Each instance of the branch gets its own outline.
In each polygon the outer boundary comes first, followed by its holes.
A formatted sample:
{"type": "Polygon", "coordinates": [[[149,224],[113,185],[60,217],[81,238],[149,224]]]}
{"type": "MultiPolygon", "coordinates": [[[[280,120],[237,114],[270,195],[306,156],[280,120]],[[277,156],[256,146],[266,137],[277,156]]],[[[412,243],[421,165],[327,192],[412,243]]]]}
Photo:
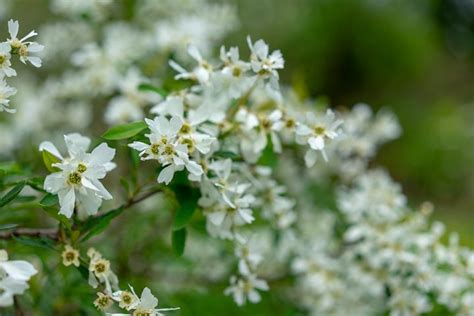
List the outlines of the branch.
{"type": "Polygon", "coordinates": [[[14,237],[18,236],[41,237],[47,237],[57,241],[58,237],[58,230],[55,228],[16,228],[18,229],[9,230],[11,231],[0,232],[0,239],[11,239],[14,237]]]}
{"type": "MultiPolygon", "coordinates": [[[[54,240],[59,240],[59,230],[56,228],[18,228],[7,231],[0,232],[0,239],[11,239],[17,236],[42,237],[46,237],[50,238],[54,240]]],[[[136,204],[141,202],[146,199],[158,193],[164,191],[161,189],[157,189],[148,192],[136,198],[129,199],[123,206],[124,210],[125,209],[129,208],[136,204]]],[[[107,213],[99,213],[94,215],[93,217],[102,216],[107,213]]]]}

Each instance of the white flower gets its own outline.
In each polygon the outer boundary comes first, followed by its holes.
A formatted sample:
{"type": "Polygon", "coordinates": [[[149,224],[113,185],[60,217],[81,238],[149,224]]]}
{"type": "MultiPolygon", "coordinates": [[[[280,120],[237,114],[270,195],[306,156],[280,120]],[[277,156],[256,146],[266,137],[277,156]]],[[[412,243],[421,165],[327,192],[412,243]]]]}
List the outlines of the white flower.
{"type": "Polygon", "coordinates": [[[190,73],[177,63],[172,60],[171,59],[169,63],[171,67],[179,73],[179,74],[175,76],[175,79],[185,79],[196,80],[203,85],[208,83],[213,72],[213,67],[204,59],[202,57],[197,47],[191,44],[188,47],[188,54],[194,59],[198,62],[198,66],[194,68],[190,73]]]}
{"type": "Polygon", "coordinates": [[[261,39],[252,44],[250,36],[248,36],[247,39],[248,44],[251,51],[251,66],[254,72],[258,74],[268,74],[277,78],[278,78],[278,74],[277,69],[284,69],[284,60],[282,55],[279,50],[273,51],[270,55],[268,45],[261,39]]]}
{"type": "Polygon", "coordinates": [[[13,109],[9,109],[9,103],[10,102],[9,97],[16,94],[17,90],[15,88],[8,86],[5,80],[0,75],[0,112],[5,111],[9,113],[13,113],[17,110],[13,109]]]}
{"type": "Polygon", "coordinates": [[[235,120],[240,123],[242,131],[244,134],[240,143],[243,156],[249,161],[252,162],[256,161],[266,147],[268,142],[268,135],[270,135],[274,151],[280,153],[282,149],[281,142],[277,132],[281,130],[284,126],[284,123],[282,119],[283,115],[280,110],[273,110],[270,114],[262,113],[255,114],[249,111],[244,107],[237,112],[235,120]]]}
{"type": "Polygon", "coordinates": [[[263,259],[262,255],[257,252],[253,243],[248,241],[244,243],[238,243],[235,250],[236,255],[239,259],[238,267],[239,271],[242,275],[248,275],[255,271],[255,270],[258,265],[263,259]]]}
{"type": "Polygon", "coordinates": [[[240,235],[233,228],[247,224],[252,223],[255,219],[250,205],[256,200],[254,196],[245,192],[248,188],[250,184],[240,184],[235,186],[224,195],[219,194],[217,190],[211,186],[207,187],[210,192],[206,192],[206,187],[203,184],[201,191],[204,197],[199,200],[199,205],[204,208],[204,212],[207,217],[207,229],[211,235],[229,239],[237,238],[238,240],[242,239],[240,235]]]}
{"type": "Polygon", "coordinates": [[[148,160],[153,159],[157,160],[164,168],[160,173],[157,180],[160,183],[170,184],[175,172],[186,168],[192,175],[199,176],[203,174],[202,166],[189,158],[188,153],[188,146],[179,142],[178,134],[184,124],[182,120],[179,116],[174,116],[169,120],[162,116],[158,116],[153,120],[145,119],[151,133],[146,135],[150,140],[150,144],[136,141],[128,146],[140,152],[141,160],[148,160]]]}
{"type": "Polygon", "coordinates": [[[267,80],[268,84],[266,85],[267,89],[275,98],[279,99],[281,98],[279,84],[278,85],[279,76],[277,70],[284,68],[284,60],[282,55],[279,50],[273,51],[270,55],[268,45],[261,39],[256,42],[252,44],[250,36],[248,36],[247,39],[248,44],[251,51],[251,65],[252,69],[258,76],[263,78],[267,80]]]}
{"type": "Polygon", "coordinates": [[[255,275],[251,274],[244,277],[240,278],[233,276],[230,280],[231,285],[224,291],[225,295],[232,295],[237,305],[241,306],[245,304],[247,299],[252,303],[256,303],[260,302],[261,298],[260,293],[256,290],[267,291],[269,288],[267,283],[265,280],[259,279],[255,275]]]}
{"type": "Polygon", "coordinates": [[[342,122],[343,121],[337,119],[334,113],[329,108],[324,116],[317,116],[312,112],[308,112],[306,116],[306,123],[298,123],[296,130],[297,140],[299,143],[303,143],[307,142],[310,147],[305,156],[305,160],[308,167],[311,167],[316,161],[317,157],[316,152],[320,151],[327,162],[327,157],[324,150],[328,141],[332,140],[338,136],[338,129],[342,122]]]}
{"type": "Polygon", "coordinates": [[[188,110],[185,114],[183,101],[181,97],[175,96],[170,96],[163,102],[154,107],[150,112],[158,114],[168,113],[172,116],[176,116],[182,121],[181,126],[178,132],[178,142],[187,146],[189,155],[192,155],[196,150],[203,154],[208,154],[213,143],[216,139],[208,134],[200,132],[199,129],[203,122],[207,120],[209,116],[199,110],[188,110]]]}
{"type": "Polygon", "coordinates": [[[131,292],[126,290],[121,290],[117,291],[112,294],[112,298],[116,301],[119,302],[119,307],[122,308],[126,309],[128,311],[136,307],[140,299],[138,297],[135,293],[133,288],[130,285],[131,292]]]}
{"type": "Polygon", "coordinates": [[[220,73],[215,73],[212,82],[215,88],[224,92],[227,91],[230,98],[238,98],[251,89],[252,84],[254,83],[256,79],[248,76],[247,73],[251,68],[250,63],[240,60],[238,47],[231,47],[228,52],[222,45],[220,53],[220,58],[224,65],[220,73]]]}
{"type": "Polygon", "coordinates": [[[99,284],[103,283],[105,286],[105,293],[108,295],[112,295],[112,290],[118,290],[118,279],[114,272],[110,269],[110,262],[102,257],[100,253],[99,253],[94,250],[93,252],[89,251],[88,254],[90,258],[89,269],[89,275],[88,282],[93,288],[97,288],[99,284]]]}
{"type": "Polygon", "coordinates": [[[19,25],[18,21],[9,20],[8,25],[8,29],[10,36],[9,42],[11,46],[12,52],[17,53],[20,57],[20,61],[26,64],[28,60],[33,66],[37,67],[41,67],[41,59],[36,56],[31,56],[30,53],[38,53],[42,51],[45,47],[35,42],[27,42],[26,40],[38,34],[33,30],[21,39],[17,39],[19,29],[19,25]]]}
{"type": "Polygon", "coordinates": [[[11,48],[10,44],[7,42],[4,42],[0,43],[0,77],[2,73],[6,75],[7,77],[16,76],[16,72],[15,70],[11,68],[11,53],[10,55],[11,48]]]}
{"type": "Polygon", "coordinates": [[[97,213],[103,199],[108,200],[112,199],[111,195],[105,188],[99,180],[104,178],[107,172],[115,168],[115,164],[111,162],[115,155],[115,149],[110,148],[105,142],[98,146],[90,153],[86,152],[90,144],[90,139],[77,134],[70,134],[63,136],[68,149],[69,157],[63,158],[55,146],[50,142],[44,142],[40,144],[40,151],[46,150],[61,161],[52,165],[60,170],[46,177],[44,185],[45,190],[53,194],[58,194],[60,206],[60,213],[67,217],[71,217],[75,208],[77,208],[78,214],[81,218],[97,213]]]}
{"type": "Polygon", "coordinates": [[[123,316],[130,315],[137,316],[141,315],[152,316],[160,316],[165,315],[160,312],[179,310],[179,308],[158,308],[158,300],[151,292],[150,288],[144,288],[139,299],[135,293],[133,288],[131,287],[134,299],[134,303],[133,303],[127,307],[127,310],[133,310],[133,314],[113,313],[107,315],[113,316],[123,316]]]}
{"type": "Polygon", "coordinates": [[[13,302],[13,296],[19,294],[23,294],[25,290],[29,287],[27,283],[30,278],[38,272],[29,262],[18,260],[8,260],[8,255],[6,251],[0,248],[0,307],[12,306],[13,302]]]}

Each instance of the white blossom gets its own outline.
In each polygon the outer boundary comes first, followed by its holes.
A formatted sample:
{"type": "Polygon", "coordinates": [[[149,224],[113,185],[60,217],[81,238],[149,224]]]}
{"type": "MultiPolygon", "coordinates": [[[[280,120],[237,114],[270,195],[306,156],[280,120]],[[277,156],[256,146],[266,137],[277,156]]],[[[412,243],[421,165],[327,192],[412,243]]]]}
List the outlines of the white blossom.
{"type": "Polygon", "coordinates": [[[45,180],[44,187],[50,193],[58,195],[61,208],[59,213],[67,217],[71,217],[75,209],[78,211],[78,215],[82,218],[96,214],[104,199],[107,200],[112,199],[111,195],[99,180],[103,179],[109,171],[115,168],[115,164],[111,162],[115,155],[115,149],[110,148],[107,144],[103,143],[95,148],[91,153],[87,153],[90,143],[90,139],[78,134],[67,134],[64,138],[68,151],[69,157],[63,157],[55,146],[50,142],[44,142],[40,144],[39,151],[47,151],[58,159],[59,163],[54,163],[53,167],[58,168],[59,171],[47,176],[45,180]]]}

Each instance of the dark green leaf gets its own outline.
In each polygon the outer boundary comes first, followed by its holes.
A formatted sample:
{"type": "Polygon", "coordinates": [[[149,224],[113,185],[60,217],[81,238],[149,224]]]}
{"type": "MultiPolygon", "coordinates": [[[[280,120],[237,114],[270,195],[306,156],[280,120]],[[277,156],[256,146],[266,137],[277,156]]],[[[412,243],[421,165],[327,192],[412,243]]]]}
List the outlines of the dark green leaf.
{"type": "Polygon", "coordinates": [[[181,228],[183,229],[177,230],[172,232],[172,246],[175,253],[179,256],[181,256],[184,252],[186,239],[187,233],[186,228],[181,228]]]}
{"type": "Polygon", "coordinates": [[[173,230],[179,230],[183,228],[188,224],[197,208],[197,202],[199,198],[199,194],[197,190],[193,190],[188,187],[181,187],[181,186],[177,188],[176,193],[177,200],[179,201],[179,207],[176,211],[173,223],[173,230]]]}
{"type": "Polygon", "coordinates": [[[88,268],[81,264],[77,269],[78,269],[82,277],[86,280],[90,279],[89,278],[89,272],[88,268]]]}
{"type": "Polygon", "coordinates": [[[16,198],[20,193],[24,187],[26,182],[24,181],[23,181],[19,183],[8,192],[1,198],[0,199],[0,207],[2,207],[16,198]]]}
{"type": "Polygon", "coordinates": [[[33,238],[34,237],[20,236],[13,236],[13,239],[18,242],[27,246],[34,247],[42,248],[46,249],[55,250],[55,244],[53,240],[49,238],[45,237],[33,238]]]}
{"type": "Polygon", "coordinates": [[[58,204],[58,197],[59,196],[48,193],[41,199],[40,204],[41,206],[45,206],[48,207],[53,206],[57,204],[58,204]]]}
{"type": "Polygon", "coordinates": [[[169,94],[168,93],[165,89],[151,85],[152,84],[143,83],[138,86],[138,89],[142,91],[151,91],[159,94],[163,97],[165,97],[169,94]]]}
{"type": "Polygon", "coordinates": [[[144,121],[139,121],[131,123],[120,125],[115,126],[106,131],[102,136],[104,138],[108,140],[117,140],[126,139],[132,137],[136,135],[148,127],[144,121]]]}
{"type": "Polygon", "coordinates": [[[100,216],[96,217],[92,217],[87,220],[84,224],[81,230],[82,233],[88,233],[81,240],[85,241],[96,235],[100,233],[106,229],[110,223],[112,219],[119,215],[123,212],[123,207],[110,211],[100,216]]]}

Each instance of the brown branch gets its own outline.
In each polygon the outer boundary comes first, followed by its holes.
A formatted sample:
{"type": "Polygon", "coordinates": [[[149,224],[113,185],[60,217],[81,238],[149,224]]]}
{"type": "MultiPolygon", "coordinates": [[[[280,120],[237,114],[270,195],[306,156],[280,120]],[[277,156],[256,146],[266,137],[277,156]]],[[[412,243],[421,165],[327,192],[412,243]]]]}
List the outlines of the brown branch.
{"type": "Polygon", "coordinates": [[[41,237],[47,237],[57,241],[58,237],[58,230],[55,228],[17,228],[9,231],[1,232],[0,233],[0,239],[11,239],[18,236],[41,237]]]}
{"type": "MultiPolygon", "coordinates": [[[[124,210],[129,208],[135,205],[158,193],[163,192],[163,190],[161,189],[157,189],[148,192],[136,198],[132,198],[128,200],[125,204],[121,206],[124,210]]],[[[98,213],[92,216],[93,217],[100,217],[112,211],[107,211],[109,212],[102,213],[98,213]]]]}
{"type": "Polygon", "coordinates": [[[15,316],[23,316],[25,315],[22,309],[18,299],[15,295],[14,298],[14,304],[15,312],[15,316]]]}
{"type": "MultiPolygon", "coordinates": [[[[18,236],[39,237],[46,237],[50,238],[54,240],[59,240],[59,230],[55,228],[18,228],[7,231],[0,231],[0,239],[11,239],[18,236]]],[[[160,189],[156,189],[148,192],[136,198],[129,199],[122,207],[125,209],[129,208],[136,204],[141,202],[159,192],[164,192],[160,189]]],[[[108,213],[99,213],[93,216],[98,217],[108,213]]]]}

